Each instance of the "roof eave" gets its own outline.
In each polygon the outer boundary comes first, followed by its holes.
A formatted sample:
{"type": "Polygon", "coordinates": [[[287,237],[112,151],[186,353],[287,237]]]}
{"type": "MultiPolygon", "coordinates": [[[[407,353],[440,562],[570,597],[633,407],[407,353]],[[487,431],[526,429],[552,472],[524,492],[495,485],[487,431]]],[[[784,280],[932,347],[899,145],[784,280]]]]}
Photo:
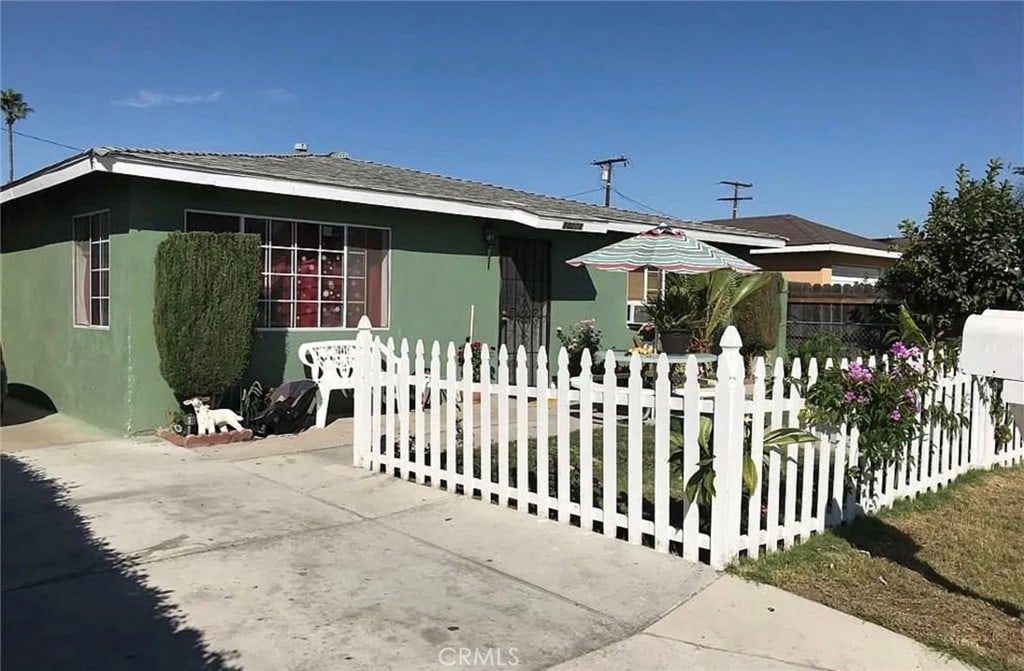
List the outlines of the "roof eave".
{"type": "Polygon", "coordinates": [[[6,203],[38,191],[44,190],[96,170],[94,158],[95,153],[90,150],[70,157],[64,160],[20,178],[0,188],[0,203],[6,203]]]}
{"type": "MultiPolygon", "coordinates": [[[[582,220],[534,213],[523,207],[511,205],[504,207],[487,204],[402,193],[380,191],[248,174],[222,172],[179,163],[123,155],[115,151],[102,149],[73,156],[65,161],[27,176],[4,188],[0,195],[0,203],[6,203],[93,172],[105,172],[177,182],[387,207],[510,221],[537,229],[595,233],[619,232],[626,233],[640,233],[650,229],[651,225],[609,217],[598,220],[582,220]]],[[[699,240],[754,247],[782,247],[785,240],[768,236],[748,235],[738,232],[711,231],[698,227],[676,226],[685,233],[699,240]]]]}
{"type": "Polygon", "coordinates": [[[829,244],[814,244],[785,246],[776,248],[751,250],[751,254],[757,255],[772,254],[804,253],[825,252],[842,253],[880,258],[897,259],[902,255],[898,252],[860,246],[828,243],[829,244]]]}

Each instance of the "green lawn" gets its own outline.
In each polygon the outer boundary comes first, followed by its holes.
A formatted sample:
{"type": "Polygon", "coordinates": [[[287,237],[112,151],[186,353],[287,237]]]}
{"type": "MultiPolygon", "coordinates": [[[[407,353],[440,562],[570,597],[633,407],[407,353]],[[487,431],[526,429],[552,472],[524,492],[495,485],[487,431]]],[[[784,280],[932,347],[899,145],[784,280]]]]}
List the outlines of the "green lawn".
{"type": "Polygon", "coordinates": [[[793,549],[753,561],[745,559],[730,568],[738,575],[773,585],[904,634],[983,669],[998,671],[1024,671],[1024,467],[966,474],[946,490],[901,503],[872,517],[866,517],[815,537],[793,549]]]}

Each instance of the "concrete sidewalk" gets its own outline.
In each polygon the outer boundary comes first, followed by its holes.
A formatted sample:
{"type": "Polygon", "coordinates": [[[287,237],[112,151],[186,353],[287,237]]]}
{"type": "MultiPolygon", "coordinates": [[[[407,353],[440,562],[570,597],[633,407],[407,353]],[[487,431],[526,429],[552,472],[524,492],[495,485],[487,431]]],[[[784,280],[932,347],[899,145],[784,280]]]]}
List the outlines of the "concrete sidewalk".
{"type": "Polygon", "coordinates": [[[5,669],[213,669],[280,670],[499,668],[620,669],[900,669],[963,668],[902,637],[774,589],[752,585],[676,558],[468,499],[352,468],[350,452],[341,447],[298,452],[299,443],[254,443],[235,452],[194,453],[157,441],[108,440],[80,442],[7,454],[20,444],[3,428],[2,658],[5,669]],[[282,444],[286,453],[267,456],[282,444]]]}

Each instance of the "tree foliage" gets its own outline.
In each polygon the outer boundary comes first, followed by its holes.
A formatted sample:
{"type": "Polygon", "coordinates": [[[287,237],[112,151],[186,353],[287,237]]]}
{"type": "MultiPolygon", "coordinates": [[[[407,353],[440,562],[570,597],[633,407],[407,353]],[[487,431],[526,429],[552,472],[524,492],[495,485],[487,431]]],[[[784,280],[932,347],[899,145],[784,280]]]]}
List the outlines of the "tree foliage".
{"type": "Polygon", "coordinates": [[[988,308],[1007,309],[1024,309],[1024,203],[1008,179],[1001,179],[1004,168],[1000,160],[991,160],[982,179],[972,178],[967,168],[961,164],[956,171],[956,194],[951,196],[943,187],[937,190],[931,200],[929,213],[923,225],[908,220],[901,223],[900,230],[907,240],[900,259],[883,275],[880,285],[891,295],[904,303],[932,336],[959,335],[968,316],[988,308]]]}
{"type": "Polygon", "coordinates": [[[0,108],[8,133],[8,149],[9,181],[13,181],[14,172],[13,161],[13,127],[16,122],[26,118],[28,114],[34,111],[25,101],[22,93],[10,88],[0,90],[0,108]]]}
{"type": "Polygon", "coordinates": [[[0,93],[0,109],[3,115],[5,124],[11,126],[19,120],[26,118],[28,114],[34,111],[25,101],[22,93],[10,88],[5,88],[0,93]]]}
{"type": "Polygon", "coordinates": [[[259,236],[247,234],[191,232],[172,234],[160,243],[156,256],[155,300],[153,320],[161,373],[179,400],[197,396],[219,397],[238,383],[247,369],[251,352],[261,279],[260,271],[261,259],[259,236]]]}

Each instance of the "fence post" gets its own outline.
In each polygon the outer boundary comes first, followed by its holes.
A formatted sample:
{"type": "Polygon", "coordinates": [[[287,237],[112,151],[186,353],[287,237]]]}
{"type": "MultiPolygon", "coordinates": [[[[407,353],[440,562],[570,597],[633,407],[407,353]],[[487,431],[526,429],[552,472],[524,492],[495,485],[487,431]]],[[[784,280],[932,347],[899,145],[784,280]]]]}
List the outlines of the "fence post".
{"type": "Polygon", "coordinates": [[[712,502],[711,514],[710,563],[713,568],[721,568],[734,559],[739,548],[740,517],[743,486],[742,471],[744,444],[743,408],[744,404],[744,362],[740,350],[742,344],[738,331],[730,325],[721,338],[720,345],[722,351],[717,362],[717,380],[715,396],[713,442],[715,481],[715,496],[712,502]]]}
{"type": "Polygon", "coordinates": [[[779,326],[777,335],[776,352],[775,351],[776,358],[780,358],[784,361],[788,360],[787,353],[788,309],[789,289],[789,282],[783,277],[781,284],[779,294],[779,326]]]}
{"type": "Polygon", "coordinates": [[[354,372],[356,376],[354,396],[353,445],[353,466],[368,468],[371,451],[370,438],[372,398],[372,377],[370,369],[372,340],[370,319],[364,314],[358,322],[358,330],[356,338],[356,363],[354,372]]]}

